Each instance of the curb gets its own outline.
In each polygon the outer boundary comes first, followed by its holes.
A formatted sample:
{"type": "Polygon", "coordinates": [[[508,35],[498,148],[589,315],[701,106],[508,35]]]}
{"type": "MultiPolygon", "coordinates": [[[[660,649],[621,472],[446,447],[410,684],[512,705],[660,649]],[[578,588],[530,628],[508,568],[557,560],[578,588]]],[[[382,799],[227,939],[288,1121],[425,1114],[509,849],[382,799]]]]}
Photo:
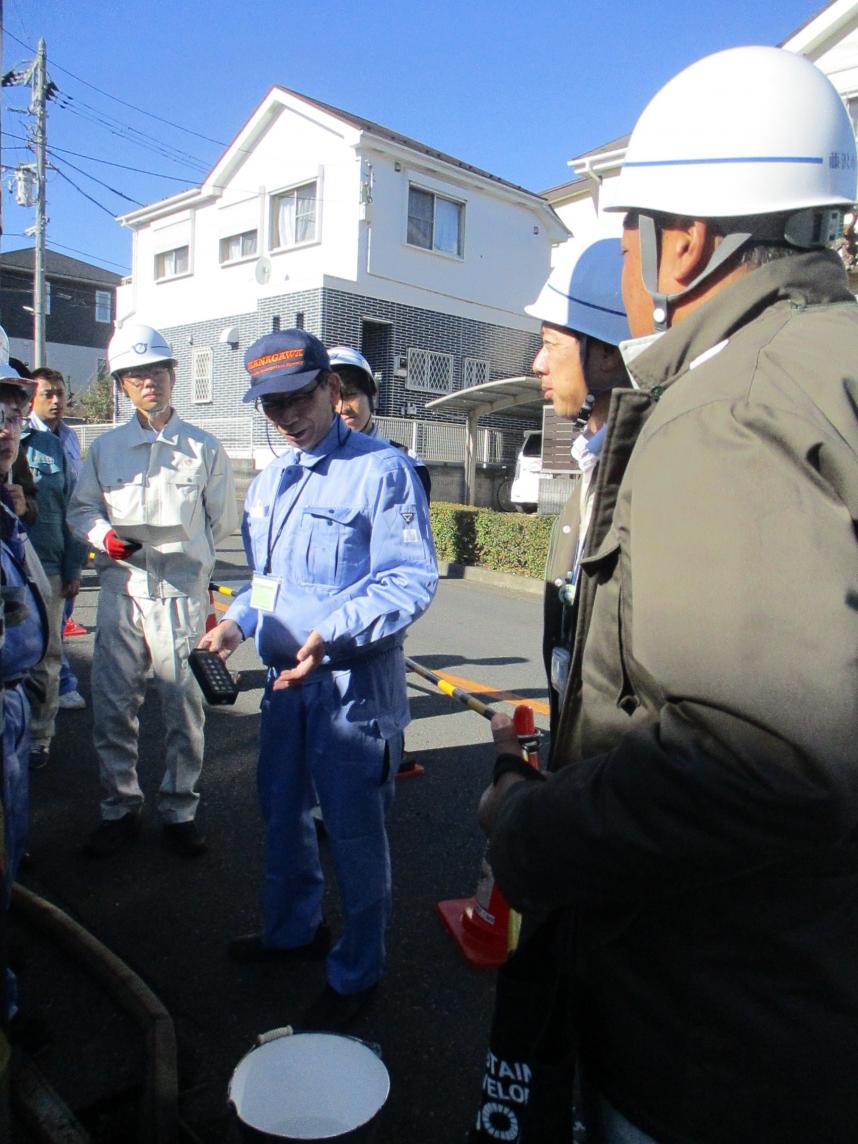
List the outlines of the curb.
{"type": "Polygon", "coordinates": [[[439,578],[452,580],[463,579],[533,595],[542,596],[544,592],[544,580],[491,570],[480,566],[470,566],[445,562],[438,560],[439,578]]]}

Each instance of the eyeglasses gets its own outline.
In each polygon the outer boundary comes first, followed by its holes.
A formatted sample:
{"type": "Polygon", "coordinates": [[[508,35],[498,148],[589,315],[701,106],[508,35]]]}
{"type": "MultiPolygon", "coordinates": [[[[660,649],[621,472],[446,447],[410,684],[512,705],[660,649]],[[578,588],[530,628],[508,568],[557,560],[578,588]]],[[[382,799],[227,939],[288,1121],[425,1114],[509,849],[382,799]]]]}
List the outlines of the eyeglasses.
{"type": "Polygon", "coordinates": [[[289,397],[260,397],[256,403],[257,408],[261,408],[264,414],[274,420],[284,415],[290,411],[301,411],[309,406],[319,388],[323,383],[323,379],[318,379],[309,390],[289,397]]]}
{"type": "Polygon", "coordinates": [[[169,367],[159,365],[157,366],[135,368],[120,374],[120,381],[127,382],[134,388],[141,388],[145,380],[149,380],[156,383],[169,379],[170,371],[169,367]]]}
{"type": "Polygon", "coordinates": [[[9,413],[0,406],[0,430],[7,429],[11,432],[13,432],[20,428],[24,419],[23,415],[19,412],[9,413]]]}

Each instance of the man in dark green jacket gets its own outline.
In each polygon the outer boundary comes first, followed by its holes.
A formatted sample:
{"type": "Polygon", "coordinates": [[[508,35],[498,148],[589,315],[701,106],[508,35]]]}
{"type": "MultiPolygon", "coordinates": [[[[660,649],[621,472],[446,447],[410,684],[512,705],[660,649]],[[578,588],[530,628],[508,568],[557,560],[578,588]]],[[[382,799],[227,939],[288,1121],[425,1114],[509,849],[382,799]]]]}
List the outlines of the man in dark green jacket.
{"type": "Polygon", "coordinates": [[[858,1119],[858,759],[855,747],[858,698],[858,309],[837,254],[823,247],[842,231],[842,214],[855,200],[855,141],[847,114],[829,81],[807,60],[774,48],[740,48],[706,58],[677,76],[653,99],[634,129],[621,176],[603,189],[603,202],[625,213],[623,294],[636,344],[626,356],[635,389],[614,392],[576,605],[576,646],[558,734],[564,767],[545,783],[528,782],[510,761],[480,804],[495,876],[515,907],[570,910],[579,918],[579,948],[574,966],[591,1143],[734,1144],[853,1143],[858,1119]]]}
{"type": "Polygon", "coordinates": [[[60,439],[51,432],[36,428],[28,420],[21,431],[21,450],[25,455],[35,483],[37,514],[35,522],[26,526],[30,539],[47,577],[52,593],[48,606],[49,632],[48,653],[32,674],[40,693],[32,705],[30,769],[42,769],[48,761],[58,707],[62,647],[63,613],[67,599],[77,596],[80,586],[80,575],[86,552],[85,544],[73,536],[65,520],[73,485],[70,466],[60,439]]]}

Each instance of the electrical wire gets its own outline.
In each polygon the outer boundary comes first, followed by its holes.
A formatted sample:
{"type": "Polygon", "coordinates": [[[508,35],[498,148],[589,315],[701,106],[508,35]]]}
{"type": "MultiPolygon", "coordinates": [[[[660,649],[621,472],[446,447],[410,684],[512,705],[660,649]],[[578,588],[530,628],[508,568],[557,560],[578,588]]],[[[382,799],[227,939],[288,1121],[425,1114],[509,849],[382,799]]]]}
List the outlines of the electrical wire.
{"type": "MultiPolygon", "coordinates": [[[[133,166],[103,159],[68,149],[49,145],[47,149],[49,155],[70,155],[137,174],[159,178],[184,184],[195,183],[195,179],[163,174],[159,172],[138,168],[133,166]]],[[[24,137],[6,133],[4,138],[16,140],[26,141],[24,137]]],[[[3,150],[29,150],[29,147],[7,147],[3,150]]]]}
{"type": "Polygon", "coordinates": [[[92,113],[86,109],[82,110],[72,98],[67,98],[58,105],[87,122],[96,124],[116,136],[157,154],[173,162],[184,163],[198,167],[200,171],[208,171],[209,165],[140,131],[126,124],[116,121],[111,122],[111,117],[92,113]]]}
{"type": "MultiPolygon", "coordinates": [[[[55,248],[70,251],[77,254],[83,255],[85,258],[115,266],[126,272],[131,268],[125,263],[121,264],[86,251],[71,247],[51,239],[49,247],[49,251],[55,248]]],[[[17,232],[3,231],[3,238],[25,238],[32,239],[32,236],[22,232],[17,232]]],[[[2,260],[2,255],[0,255],[0,260],[2,260]]]]}
{"type": "Polygon", "coordinates": [[[116,216],[115,212],[111,210],[96,199],[87,193],[81,188],[68,176],[58,167],[54,167],[55,172],[66,181],[85,198],[97,206],[115,220],[116,216]]]}
{"type": "MultiPolygon", "coordinates": [[[[203,134],[182,126],[128,102],[103,90],[52,60],[51,65],[103,96],[131,109],[183,132],[189,134],[220,147],[225,148],[228,144],[220,140],[214,139],[203,134]]],[[[30,52],[35,54],[35,50],[6,29],[5,34],[30,52]]]]}
{"type": "MultiPolygon", "coordinates": [[[[62,161],[68,166],[119,197],[137,206],[143,206],[144,204],[138,200],[113,187],[87,172],[69,160],[64,158],[62,161]]],[[[52,169],[59,171],[59,167],[55,162],[51,164],[52,169]]]]}

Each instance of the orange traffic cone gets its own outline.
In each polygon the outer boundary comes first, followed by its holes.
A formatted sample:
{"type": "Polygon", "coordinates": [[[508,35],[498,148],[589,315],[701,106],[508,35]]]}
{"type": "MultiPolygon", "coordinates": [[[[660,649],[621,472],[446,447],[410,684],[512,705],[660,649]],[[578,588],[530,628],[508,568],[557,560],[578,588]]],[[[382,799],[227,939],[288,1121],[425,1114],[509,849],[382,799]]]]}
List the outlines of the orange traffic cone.
{"type": "MultiPolygon", "coordinates": [[[[495,968],[504,963],[517,942],[520,920],[517,914],[511,910],[495,880],[489,864],[484,855],[476,892],[473,898],[439,901],[436,907],[445,925],[467,961],[477,968],[495,968]]],[[[520,704],[515,710],[513,720],[518,736],[528,736],[530,740],[526,746],[528,762],[538,768],[536,731],[532,708],[520,704]]]]}
{"type": "Polygon", "coordinates": [[[70,617],[65,622],[63,633],[63,638],[78,636],[82,636],[88,634],[87,629],[79,624],[70,617]]]}
{"type": "Polygon", "coordinates": [[[205,632],[209,632],[216,626],[219,621],[214,609],[214,597],[213,592],[210,588],[209,593],[209,600],[210,610],[207,616],[205,624],[205,632]]]}

